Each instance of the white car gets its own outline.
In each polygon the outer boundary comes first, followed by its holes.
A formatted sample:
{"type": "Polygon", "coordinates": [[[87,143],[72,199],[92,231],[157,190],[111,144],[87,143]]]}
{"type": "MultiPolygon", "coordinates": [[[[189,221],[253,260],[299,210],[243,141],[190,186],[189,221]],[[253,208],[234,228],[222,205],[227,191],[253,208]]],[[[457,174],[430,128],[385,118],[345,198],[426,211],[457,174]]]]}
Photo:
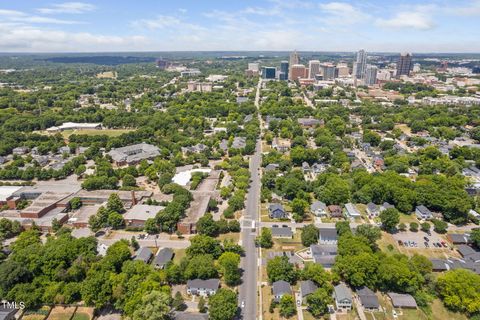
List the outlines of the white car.
{"type": "Polygon", "coordinates": [[[241,308],[244,308],[245,306],[245,301],[242,301],[241,304],[241,308]]]}

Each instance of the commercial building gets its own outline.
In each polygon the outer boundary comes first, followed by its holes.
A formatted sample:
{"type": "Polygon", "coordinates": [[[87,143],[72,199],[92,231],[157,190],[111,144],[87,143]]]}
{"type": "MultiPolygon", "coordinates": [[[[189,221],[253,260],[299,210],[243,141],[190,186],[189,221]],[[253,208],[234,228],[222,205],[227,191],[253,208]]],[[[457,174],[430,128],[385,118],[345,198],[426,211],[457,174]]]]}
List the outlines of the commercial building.
{"type": "Polygon", "coordinates": [[[378,68],[375,66],[370,65],[368,66],[367,66],[365,74],[365,85],[372,86],[370,85],[375,85],[377,81],[377,72],[378,68]]]}
{"type": "Polygon", "coordinates": [[[259,63],[248,63],[248,69],[246,69],[250,71],[257,72],[257,74],[260,70],[259,67],[259,63]]]}
{"type": "Polygon", "coordinates": [[[290,66],[290,80],[292,81],[296,81],[301,78],[305,78],[306,70],[305,66],[301,64],[295,64],[290,66]]]}
{"type": "Polygon", "coordinates": [[[357,79],[363,79],[365,75],[367,60],[367,52],[363,49],[358,51],[356,55],[356,59],[353,66],[353,76],[357,79]]]}
{"type": "Polygon", "coordinates": [[[309,61],[308,70],[308,78],[310,79],[314,79],[315,75],[319,74],[320,72],[320,61],[316,60],[311,60],[309,61]]]}
{"type": "Polygon", "coordinates": [[[334,80],[336,77],[336,69],[334,65],[330,64],[323,64],[319,66],[321,67],[320,68],[322,76],[322,80],[334,80]]]}
{"type": "Polygon", "coordinates": [[[348,65],[344,63],[338,63],[336,67],[338,75],[338,77],[348,77],[349,75],[349,70],[350,72],[348,65]]]}
{"type": "Polygon", "coordinates": [[[160,149],[156,146],[145,143],[137,144],[119,148],[113,149],[107,154],[111,156],[115,163],[119,166],[136,164],[143,160],[152,159],[160,155],[160,149]]]}
{"type": "Polygon", "coordinates": [[[208,82],[199,82],[191,81],[187,83],[187,91],[190,92],[211,92],[213,89],[213,84],[208,82]]]}
{"type": "Polygon", "coordinates": [[[276,68],[274,67],[262,67],[262,78],[265,79],[276,79],[276,68]]]}
{"type": "Polygon", "coordinates": [[[290,54],[289,65],[290,68],[288,78],[290,80],[294,80],[292,77],[292,69],[294,65],[298,65],[299,63],[299,56],[296,50],[290,54]]]}
{"type": "Polygon", "coordinates": [[[140,204],[136,204],[125,212],[123,216],[124,221],[126,226],[133,227],[143,228],[145,226],[145,222],[149,219],[154,219],[157,213],[165,208],[162,206],[148,205],[140,204]]]}
{"type": "Polygon", "coordinates": [[[409,76],[413,66],[412,63],[412,54],[408,53],[401,53],[396,68],[396,74],[397,78],[398,78],[403,75],[409,76]]]}
{"type": "Polygon", "coordinates": [[[46,130],[50,132],[62,131],[67,130],[101,130],[102,128],[102,124],[100,123],[82,123],[66,122],[59,126],[53,126],[47,129],[46,130]]]}
{"type": "Polygon", "coordinates": [[[283,61],[281,61],[280,65],[279,80],[288,80],[289,78],[289,62],[285,60],[283,61]]]}

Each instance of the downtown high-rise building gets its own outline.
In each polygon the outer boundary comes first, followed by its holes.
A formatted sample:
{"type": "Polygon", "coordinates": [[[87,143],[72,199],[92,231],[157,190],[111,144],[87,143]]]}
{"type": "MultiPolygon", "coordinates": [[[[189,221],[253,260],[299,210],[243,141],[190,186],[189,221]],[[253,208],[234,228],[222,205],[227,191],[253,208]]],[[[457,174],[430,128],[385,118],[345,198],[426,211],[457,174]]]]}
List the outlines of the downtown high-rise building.
{"type": "Polygon", "coordinates": [[[305,78],[306,70],[305,66],[301,64],[295,64],[290,67],[290,75],[289,73],[290,80],[295,81],[299,80],[301,78],[305,78]]]}
{"type": "Polygon", "coordinates": [[[289,78],[289,62],[285,60],[283,61],[281,61],[280,65],[279,80],[288,80],[289,78]]]}
{"type": "Polygon", "coordinates": [[[310,79],[314,79],[316,75],[320,73],[320,61],[316,60],[310,60],[308,66],[308,78],[310,79]]]}
{"type": "Polygon", "coordinates": [[[337,76],[337,71],[335,66],[331,64],[323,64],[319,66],[321,67],[320,68],[323,80],[334,80],[337,76]]]}
{"type": "Polygon", "coordinates": [[[366,68],[364,83],[365,81],[365,85],[370,86],[375,85],[377,81],[377,73],[378,69],[377,67],[372,65],[368,65],[366,68]]]}
{"type": "Polygon", "coordinates": [[[358,51],[356,55],[356,59],[353,65],[353,76],[357,79],[363,79],[365,76],[367,61],[367,52],[363,49],[358,51]]]}
{"type": "Polygon", "coordinates": [[[274,67],[262,67],[262,78],[265,79],[271,80],[276,78],[276,68],[274,67]]]}
{"type": "Polygon", "coordinates": [[[259,72],[260,70],[259,63],[248,63],[248,70],[255,72],[259,72]]]}
{"type": "Polygon", "coordinates": [[[298,52],[296,50],[290,54],[289,65],[289,73],[288,78],[289,80],[293,80],[292,77],[292,69],[294,65],[298,65],[300,60],[298,52]]]}
{"type": "Polygon", "coordinates": [[[409,76],[413,66],[412,61],[412,54],[410,53],[401,53],[396,68],[396,77],[398,78],[403,75],[405,75],[409,76]]]}

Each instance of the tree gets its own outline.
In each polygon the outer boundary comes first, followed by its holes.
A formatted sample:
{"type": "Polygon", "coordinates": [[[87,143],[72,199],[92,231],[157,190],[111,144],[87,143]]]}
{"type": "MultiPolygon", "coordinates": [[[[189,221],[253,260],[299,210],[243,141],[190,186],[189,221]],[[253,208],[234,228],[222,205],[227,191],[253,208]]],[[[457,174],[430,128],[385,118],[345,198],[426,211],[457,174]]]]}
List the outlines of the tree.
{"type": "Polygon", "coordinates": [[[431,227],[429,223],[427,222],[425,222],[421,224],[421,230],[424,232],[429,232],[431,227]]]}
{"type": "Polygon", "coordinates": [[[320,288],[313,292],[312,294],[308,295],[306,301],[308,306],[308,310],[316,317],[320,317],[324,315],[328,312],[328,305],[333,304],[333,299],[331,296],[331,291],[324,288],[320,288]]]}
{"type": "Polygon", "coordinates": [[[123,219],[122,215],[116,212],[111,212],[108,216],[108,225],[114,229],[119,229],[123,227],[124,227],[125,223],[123,219]]]}
{"type": "Polygon", "coordinates": [[[448,225],[445,221],[437,219],[432,219],[432,222],[434,226],[434,231],[438,233],[443,234],[447,232],[448,225]]]}
{"type": "Polygon", "coordinates": [[[216,221],[213,220],[213,218],[212,214],[208,213],[207,212],[204,216],[199,219],[196,225],[197,227],[197,233],[202,234],[213,237],[217,236],[219,232],[219,226],[218,226],[216,221]]]}
{"type": "Polygon", "coordinates": [[[132,320],[164,320],[169,319],[170,307],[169,308],[171,298],[167,293],[154,290],[147,294],[142,298],[141,303],[137,308],[133,314],[132,320]]]}
{"type": "Polygon", "coordinates": [[[122,213],[124,212],[124,208],[123,203],[120,199],[117,193],[112,193],[109,197],[108,202],[107,200],[107,205],[106,207],[109,212],[113,212],[122,213]]]}
{"type": "Polygon", "coordinates": [[[304,268],[301,272],[301,278],[305,280],[311,280],[317,284],[318,286],[327,288],[331,288],[330,282],[331,278],[331,274],[326,271],[325,270],[321,264],[312,263],[310,262],[311,263],[306,263],[304,268]]]}
{"type": "Polygon", "coordinates": [[[196,235],[190,239],[190,245],[186,251],[188,256],[191,257],[201,254],[209,254],[213,256],[213,258],[218,258],[222,253],[222,248],[219,241],[211,237],[204,235],[196,235]]]}
{"type": "Polygon", "coordinates": [[[414,222],[411,222],[409,226],[410,231],[414,232],[418,232],[419,228],[419,227],[418,223],[414,222]]]}
{"type": "Polygon", "coordinates": [[[144,231],[148,233],[149,234],[155,234],[159,232],[159,228],[154,218],[148,218],[145,222],[144,227],[144,231]]]}
{"type": "Polygon", "coordinates": [[[200,298],[198,304],[198,309],[200,313],[206,313],[207,311],[205,300],[203,296],[200,296],[200,298]]]}
{"type": "Polygon", "coordinates": [[[180,311],[181,311],[185,310],[187,306],[185,304],[184,299],[180,291],[177,291],[175,294],[172,304],[172,306],[175,310],[180,311]]]}
{"type": "Polygon", "coordinates": [[[271,248],[273,245],[273,243],[271,231],[269,228],[263,227],[262,226],[261,234],[259,238],[257,238],[257,241],[259,245],[263,248],[271,248]]]}
{"type": "Polygon", "coordinates": [[[267,265],[267,272],[268,278],[271,283],[281,280],[288,281],[286,282],[293,283],[296,281],[297,275],[293,265],[289,261],[288,257],[284,256],[277,256],[272,259],[268,260],[267,265]]]}
{"type": "Polygon", "coordinates": [[[293,213],[293,214],[295,221],[299,222],[303,221],[305,213],[305,211],[308,206],[308,202],[302,199],[296,198],[294,198],[291,204],[293,213]]]}
{"type": "Polygon", "coordinates": [[[379,216],[382,224],[382,226],[385,230],[390,232],[394,230],[400,219],[400,215],[397,209],[393,208],[389,208],[387,209],[382,211],[379,216]]]}
{"type": "Polygon", "coordinates": [[[339,221],[335,223],[335,227],[339,236],[341,236],[348,233],[351,234],[351,232],[352,232],[348,221],[339,221]]]}
{"type": "Polygon", "coordinates": [[[240,257],[238,254],[230,252],[225,252],[218,258],[218,263],[221,268],[221,272],[227,285],[232,286],[237,284],[240,280],[240,273],[238,268],[240,261],[240,257]]]}
{"type": "Polygon", "coordinates": [[[59,222],[58,219],[54,218],[51,223],[52,223],[52,229],[54,233],[55,231],[55,233],[62,227],[62,223],[59,222]]]}
{"type": "Polygon", "coordinates": [[[368,239],[368,240],[372,246],[375,245],[376,241],[380,239],[381,237],[381,232],[379,228],[375,226],[368,224],[362,224],[357,227],[356,234],[359,235],[363,236],[368,239]]]}
{"type": "Polygon", "coordinates": [[[303,246],[308,247],[313,244],[317,243],[319,238],[319,232],[318,228],[316,228],[314,224],[310,224],[303,227],[301,235],[301,239],[303,246]]]}
{"type": "Polygon", "coordinates": [[[402,222],[402,223],[399,224],[398,227],[399,230],[402,231],[402,232],[407,230],[407,228],[406,224],[402,222]]]}
{"type": "Polygon", "coordinates": [[[480,248],[480,228],[479,230],[478,228],[471,231],[470,238],[475,245],[479,248],[480,248]]]}
{"type": "Polygon", "coordinates": [[[466,312],[470,314],[480,312],[480,276],[475,274],[471,271],[466,269],[457,269],[448,271],[444,274],[438,277],[436,288],[446,307],[454,311],[466,312]]]}
{"type": "Polygon", "coordinates": [[[130,174],[125,174],[122,179],[122,186],[125,187],[136,187],[136,180],[134,176],[130,174]]]}
{"type": "Polygon", "coordinates": [[[80,198],[79,197],[75,197],[70,200],[70,205],[71,209],[75,210],[80,208],[82,206],[82,202],[80,198]]]}
{"type": "Polygon", "coordinates": [[[200,254],[194,256],[188,260],[187,259],[188,263],[185,269],[184,276],[185,279],[194,279],[198,278],[203,279],[208,279],[217,277],[217,270],[215,267],[214,261],[212,255],[208,254],[200,254]]]}
{"type": "Polygon", "coordinates": [[[212,295],[209,299],[209,319],[214,320],[230,320],[234,318],[237,311],[237,296],[235,292],[228,289],[220,288],[216,294],[212,295]]]}
{"type": "Polygon", "coordinates": [[[296,309],[295,300],[293,296],[289,294],[286,294],[281,297],[279,304],[280,310],[280,315],[283,317],[289,318],[294,315],[296,314],[296,309]]]}

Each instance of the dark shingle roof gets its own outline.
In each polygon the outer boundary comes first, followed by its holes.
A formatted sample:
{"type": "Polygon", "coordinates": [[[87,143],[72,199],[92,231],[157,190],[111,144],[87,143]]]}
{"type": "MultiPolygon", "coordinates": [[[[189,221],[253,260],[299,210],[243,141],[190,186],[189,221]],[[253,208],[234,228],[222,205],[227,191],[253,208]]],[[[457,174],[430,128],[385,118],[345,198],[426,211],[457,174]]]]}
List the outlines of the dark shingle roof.
{"type": "Polygon", "coordinates": [[[378,308],[379,306],[379,302],[377,297],[373,291],[367,287],[362,287],[357,290],[357,294],[362,304],[365,308],[378,308]]]}
{"type": "Polygon", "coordinates": [[[170,261],[173,257],[173,250],[169,248],[161,248],[157,253],[153,261],[154,265],[161,266],[163,266],[170,261]]]}
{"type": "Polygon", "coordinates": [[[312,293],[318,289],[318,287],[314,282],[310,280],[305,280],[307,281],[301,281],[300,286],[300,290],[302,297],[302,298],[312,293]]]}
{"type": "Polygon", "coordinates": [[[136,253],[134,260],[140,260],[146,262],[148,262],[152,256],[153,254],[149,247],[141,247],[136,253]]]}
{"type": "Polygon", "coordinates": [[[397,293],[389,292],[388,295],[392,301],[393,306],[396,307],[416,308],[417,306],[415,299],[410,295],[408,294],[401,294],[397,293]]]}
{"type": "Polygon", "coordinates": [[[220,284],[220,280],[218,279],[209,279],[205,280],[199,279],[196,279],[192,280],[188,280],[187,283],[187,287],[190,288],[201,288],[213,290],[219,289],[218,288],[220,284]]]}
{"type": "Polygon", "coordinates": [[[285,281],[281,280],[277,281],[272,283],[272,291],[274,296],[278,296],[286,294],[291,294],[291,288],[289,283],[285,281]]]}
{"type": "Polygon", "coordinates": [[[474,254],[476,251],[471,247],[467,245],[459,245],[457,248],[458,252],[464,257],[468,256],[469,255],[474,254]]]}

